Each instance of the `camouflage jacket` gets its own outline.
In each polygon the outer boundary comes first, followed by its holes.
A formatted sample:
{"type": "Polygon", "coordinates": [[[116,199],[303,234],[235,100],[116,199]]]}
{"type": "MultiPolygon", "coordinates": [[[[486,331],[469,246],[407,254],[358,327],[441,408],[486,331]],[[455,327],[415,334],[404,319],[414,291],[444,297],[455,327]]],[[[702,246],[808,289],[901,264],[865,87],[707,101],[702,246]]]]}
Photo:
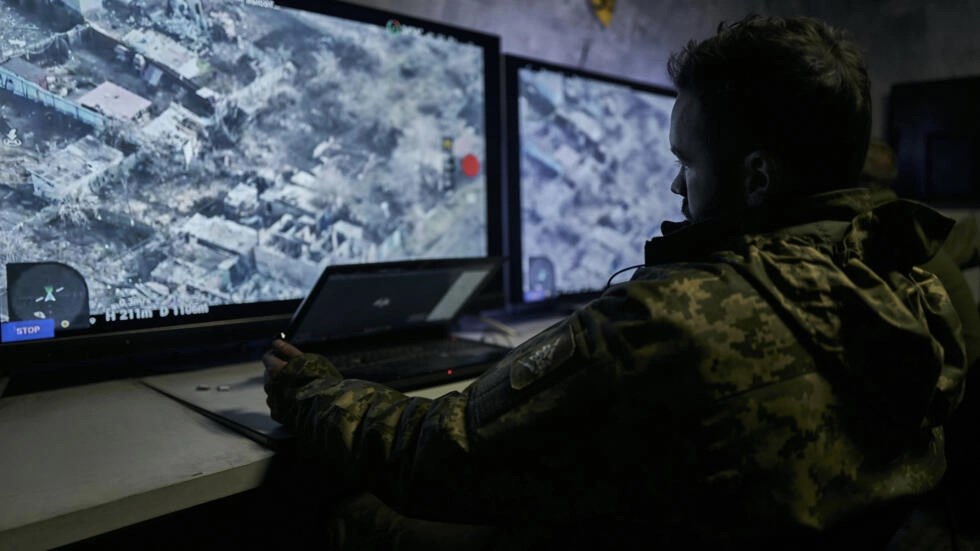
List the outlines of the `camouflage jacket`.
{"type": "Polygon", "coordinates": [[[412,398],[378,384],[344,379],[326,360],[310,354],[292,361],[266,385],[272,416],[294,432],[302,449],[320,456],[328,471],[349,480],[411,517],[514,527],[549,538],[559,533],[572,540],[644,533],[649,541],[756,542],[772,537],[824,531],[878,505],[924,493],[936,485],[945,470],[941,424],[961,399],[965,362],[958,322],[945,292],[934,276],[915,267],[936,252],[953,222],[926,207],[900,200],[876,206],[867,190],[845,190],[816,196],[753,228],[710,222],[681,228],[648,244],[648,267],[521,346],[462,391],[434,399],[412,398]]]}
{"type": "MultiPolygon", "coordinates": [[[[968,364],[971,367],[980,357],[980,314],[976,300],[963,273],[963,269],[976,264],[978,255],[978,230],[974,216],[968,216],[956,222],[942,246],[930,260],[921,266],[925,270],[937,276],[949,295],[954,309],[959,317],[968,364]]],[[[893,201],[899,197],[891,189],[873,189],[872,194],[876,204],[893,201]]]]}

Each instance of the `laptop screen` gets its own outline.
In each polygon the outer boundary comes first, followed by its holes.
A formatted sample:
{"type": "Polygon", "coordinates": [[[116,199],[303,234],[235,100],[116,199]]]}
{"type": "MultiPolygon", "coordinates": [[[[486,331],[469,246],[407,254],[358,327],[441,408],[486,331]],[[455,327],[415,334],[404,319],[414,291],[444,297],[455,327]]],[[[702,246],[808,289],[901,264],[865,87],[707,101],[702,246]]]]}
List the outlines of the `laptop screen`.
{"type": "Polygon", "coordinates": [[[420,268],[406,262],[404,268],[369,271],[362,269],[346,272],[350,267],[328,269],[297,313],[286,338],[297,344],[341,338],[393,330],[449,323],[496,269],[496,263],[484,262],[420,268]]]}

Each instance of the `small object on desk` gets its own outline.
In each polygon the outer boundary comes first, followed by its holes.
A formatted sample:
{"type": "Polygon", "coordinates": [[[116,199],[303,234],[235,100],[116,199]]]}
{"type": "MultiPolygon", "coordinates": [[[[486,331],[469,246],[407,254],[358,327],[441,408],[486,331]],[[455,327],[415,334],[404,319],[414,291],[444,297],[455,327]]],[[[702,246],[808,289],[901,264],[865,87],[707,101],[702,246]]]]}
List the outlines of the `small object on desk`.
{"type": "Polygon", "coordinates": [[[231,387],[229,386],[231,385],[218,385],[217,388],[218,391],[229,391],[231,387]]]}
{"type": "Polygon", "coordinates": [[[491,329],[496,332],[509,337],[518,337],[519,333],[513,328],[503,323],[486,316],[479,316],[479,319],[491,329]]]}
{"type": "Polygon", "coordinates": [[[199,391],[205,391],[210,390],[210,385],[204,384],[198,384],[196,388],[199,391]]]}

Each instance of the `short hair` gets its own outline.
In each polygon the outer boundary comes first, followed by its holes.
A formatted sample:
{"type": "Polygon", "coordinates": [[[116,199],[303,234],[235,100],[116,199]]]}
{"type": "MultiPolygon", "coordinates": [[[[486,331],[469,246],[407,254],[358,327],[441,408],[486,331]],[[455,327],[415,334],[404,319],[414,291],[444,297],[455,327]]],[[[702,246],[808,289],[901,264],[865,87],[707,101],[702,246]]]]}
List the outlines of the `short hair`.
{"type": "Polygon", "coordinates": [[[754,150],[769,150],[785,162],[792,189],[788,193],[803,194],[857,186],[868,147],[871,119],[870,83],[862,54],[844,32],[815,19],[804,17],[765,17],[752,15],[732,24],[720,24],[716,35],[701,42],[692,39],[683,50],[670,56],[667,72],[680,92],[689,92],[700,102],[704,115],[708,143],[723,162],[735,161],[754,150]]]}

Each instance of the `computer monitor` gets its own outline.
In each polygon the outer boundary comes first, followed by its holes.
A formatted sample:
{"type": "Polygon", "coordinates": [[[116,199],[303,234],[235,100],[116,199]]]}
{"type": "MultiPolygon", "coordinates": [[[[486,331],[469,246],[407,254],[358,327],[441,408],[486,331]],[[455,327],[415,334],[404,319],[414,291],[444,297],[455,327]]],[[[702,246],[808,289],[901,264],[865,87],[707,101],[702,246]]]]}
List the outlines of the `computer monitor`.
{"type": "Polygon", "coordinates": [[[894,189],[900,196],[928,201],[938,206],[959,207],[975,207],[980,205],[980,102],[976,101],[980,93],[980,76],[933,81],[893,84],[888,100],[888,139],[896,154],[897,174],[894,189]]]}
{"type": "Polygon", "coordinates": [[[499,41],[496,37],[338,2],[309,3],[227,0],[88,0],[80,2],[14,3],[0,10],[8,25],[25,31],[0,35],[0,354],[37,363],[160,345],[171,347],[277,334],[326,266],[381,261],[499,255],[499,41]]]}
{"type": "Polygon", "coordinates": [[[574,301],[600,292],[613,272],[643,262],[643,244],[659,233],[662,220],[682,220],[681,199],[669,190],[678,168],[669,143],[670,114],[677,94],[667,89],[520,57],[506,56],[508,203],[512,212],[520,212],[509,220],[509,256],[520,261],[511,263],[510,293],[512,301],[530,303],[563,297],[574,301]]]}

